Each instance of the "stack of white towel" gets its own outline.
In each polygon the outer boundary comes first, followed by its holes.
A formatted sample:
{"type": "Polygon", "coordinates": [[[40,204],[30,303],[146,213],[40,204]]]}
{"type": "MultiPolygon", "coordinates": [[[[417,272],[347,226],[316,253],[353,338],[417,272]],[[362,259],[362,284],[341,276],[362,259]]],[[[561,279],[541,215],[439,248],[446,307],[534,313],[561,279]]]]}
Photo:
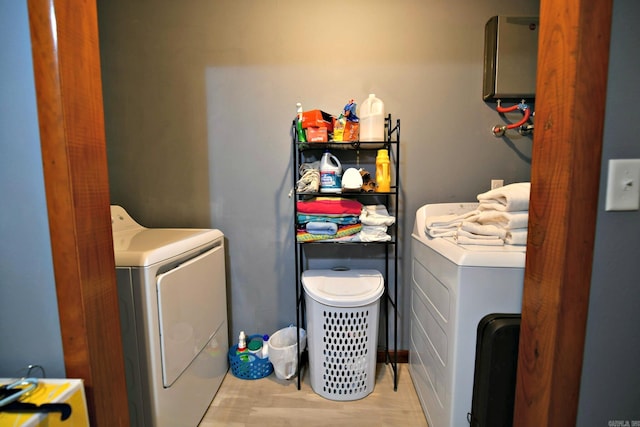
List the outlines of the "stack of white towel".
{"type": "Polygon", "coordinates": [[[530,190],[530,182],[511,184],[476,195],[479,203],[477,209],[460,215],[455,214],[430,217],[426,218],[426,233],[432,237],[452,237],[460,244],[491,245],[500,246],[505,244],[510,245],[526,245],[527,237],[528,213],[530,190]]]}
{"type": "Polygon", "coordinates": [[[387,232],[388,227],[395,223],[395,217],[390,215],[384,205],[368,205],[363,207],[360,219],[362,225],[362,229],[355,238],[362,242],[371,242],[390,241],[391,237],[387,232]]]}

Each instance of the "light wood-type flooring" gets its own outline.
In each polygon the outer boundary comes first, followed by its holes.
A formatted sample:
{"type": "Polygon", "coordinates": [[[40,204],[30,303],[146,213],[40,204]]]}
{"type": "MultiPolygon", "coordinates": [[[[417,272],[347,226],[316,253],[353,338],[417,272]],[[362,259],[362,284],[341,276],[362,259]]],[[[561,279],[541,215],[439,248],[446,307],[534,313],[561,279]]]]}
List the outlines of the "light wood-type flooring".
{"type": "Polygon", "coordinates": [[[310,385],[308,374],[303,376],[301,390],[297,390],[297,382],[295,378],[291,380],[280,380],[272,373],[269,377],[257,380],[246,380],[238,379],[228,372],[209,409],[198,427],[240,427],[249,426],[272,427],[314,427],[318,426],[343,427],[371,427],[382,426],[427,427],[427,423],[415,391],[408,369],[408,364],[398,364],[398,390],[393,392],[393,377],[391,365],[378,364],[374,391],[363,399],[352,401],[337,401],[325,399],[314,392],[310,385]]]}

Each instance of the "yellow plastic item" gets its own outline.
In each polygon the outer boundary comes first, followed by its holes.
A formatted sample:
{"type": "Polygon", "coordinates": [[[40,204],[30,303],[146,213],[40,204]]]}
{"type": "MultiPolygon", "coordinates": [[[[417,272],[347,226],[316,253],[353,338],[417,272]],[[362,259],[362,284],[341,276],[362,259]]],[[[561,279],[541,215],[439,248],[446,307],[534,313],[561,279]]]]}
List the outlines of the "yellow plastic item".
{"type": "MultiPolygon", "coordinates": [[[[66,403],[70,405],[72,411],[70,417],[61,422],[60,413],[55,412],[49,413],[18,413],[0,412],[0,426],[41,427],[89,427],[89,421],[83,383],[81,379],[39,379],[37,388],[23,397],[21,401],[40,405],[46,403],[66,403]]],[[[15,380],[0,379],[0,385],[12,384],[15,380]]]]}
{"type": "Polygon", "coordinates": [[[390,192],[391,181],[390,170],[390,161],[387,149],[382,149],[378,151],[376,159],[376,174],[375,178],[377,186],[376,192],[390,192]]]}

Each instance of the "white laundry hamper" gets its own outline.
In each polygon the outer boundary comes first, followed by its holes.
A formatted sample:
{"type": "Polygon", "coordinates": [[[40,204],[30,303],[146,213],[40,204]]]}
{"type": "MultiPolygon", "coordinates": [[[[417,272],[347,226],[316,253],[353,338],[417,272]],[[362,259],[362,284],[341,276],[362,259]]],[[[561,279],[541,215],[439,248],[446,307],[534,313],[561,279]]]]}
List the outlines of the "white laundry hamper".
{"type": "Polygon", "coordinates": [[[308,270],[302,273],[302,283],[304,288],[307,318],[307,342],[309,353],[310,382],[313,390],[321,396],[331,400],[347,401],[364,398],[373,391],[375,383],[380,296],[384,293],[384,280],[380,272],[373,270],[308,270]]]}

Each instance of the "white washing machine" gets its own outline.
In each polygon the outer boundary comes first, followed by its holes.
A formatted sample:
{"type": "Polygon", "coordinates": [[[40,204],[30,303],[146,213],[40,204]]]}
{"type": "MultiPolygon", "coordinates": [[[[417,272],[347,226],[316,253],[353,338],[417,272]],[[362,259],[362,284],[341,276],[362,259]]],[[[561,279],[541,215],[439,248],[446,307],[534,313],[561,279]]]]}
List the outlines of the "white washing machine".
{"type": "Polygon", "coordinates": [[[228,369],[227,353],[228,345],[224,235],[216,229],[154,229],[141,226],[120,206],[112,205],[111,210],[116,270],[131,426],[152,427],[196,427],[213,399],[228,369]]]}
{"type": "Polygon", "coordinates": [[[411,304],[411,318],[409,364],[410,374],[427,420],[430,427],[453,427],[468,426],[467,414],[471,412],[477,331],[478,324],[485,315],[493,313],[520,313],[524,278],[525,247],[507,245],[503,246],[457,245],[452,238],[432,238],[425,234],[425,218],[434,215],[460,214],[477,208],[477,203],[447,203],[426,205],[417,210],[412,239],[411,304]]]}

